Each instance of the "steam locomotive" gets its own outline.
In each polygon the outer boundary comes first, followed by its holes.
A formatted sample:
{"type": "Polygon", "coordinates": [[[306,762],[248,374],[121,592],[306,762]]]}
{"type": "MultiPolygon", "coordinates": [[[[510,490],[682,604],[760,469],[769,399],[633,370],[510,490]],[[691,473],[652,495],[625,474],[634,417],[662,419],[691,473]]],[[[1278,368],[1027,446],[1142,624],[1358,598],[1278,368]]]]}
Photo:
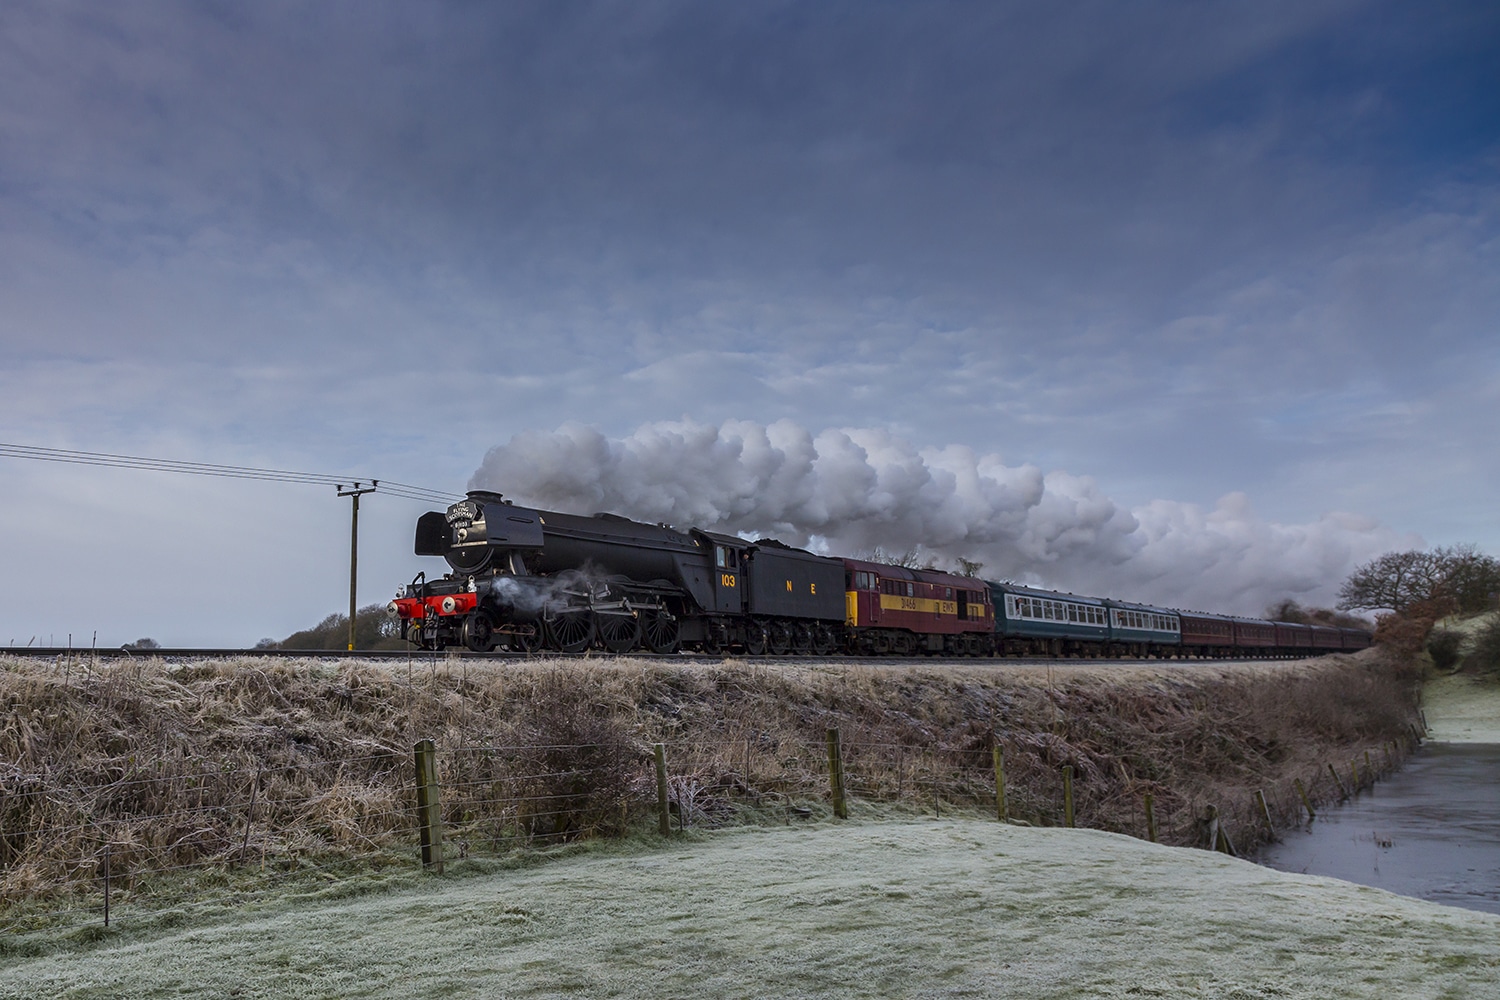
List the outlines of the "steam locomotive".
{"type": "Polygon", "coordinates": [[[777,542],[643,523],[606,513],[585,516],[519,507],[496,492],[473,491],[443,512],[427,512],[416,523],[415,554],[444,557],[451,571],[429,581],[424,570],[387,607],[400,621],[403,638],[424,649],[587,651],[672,653],[686,648],[713,654],[733,651],[750,655],[911,654],[1151,657],[1302,656],[1367,647],[1372,637],[1364,631],[1201,614],[1069,594],[855,559],[821,556],[777,542]]]}

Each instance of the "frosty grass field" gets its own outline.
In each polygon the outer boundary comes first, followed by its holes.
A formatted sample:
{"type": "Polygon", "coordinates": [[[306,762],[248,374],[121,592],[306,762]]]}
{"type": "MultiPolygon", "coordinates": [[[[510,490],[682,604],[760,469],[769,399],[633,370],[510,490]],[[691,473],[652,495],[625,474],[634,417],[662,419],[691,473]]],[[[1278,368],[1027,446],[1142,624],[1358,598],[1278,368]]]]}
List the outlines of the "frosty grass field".
{"type": "Polygon", "coordinates": [[[702,835],[656,850],[608,851],[501,874],[434,881],[422,888],[331,904],[297,906],[228,923],[162,933],[149,940],[17,962],[0,973],[0,995],[8,997],[363,997],[426,998],[597,996],[680,997],[1167,997],[1498,997],[1500,987],[1500,917],[1439,906],[1333,880],[1285,874],[1208,852],[1163,847],[1095,831],[1015,828],[975,818],[739,830],[702,835]]]}

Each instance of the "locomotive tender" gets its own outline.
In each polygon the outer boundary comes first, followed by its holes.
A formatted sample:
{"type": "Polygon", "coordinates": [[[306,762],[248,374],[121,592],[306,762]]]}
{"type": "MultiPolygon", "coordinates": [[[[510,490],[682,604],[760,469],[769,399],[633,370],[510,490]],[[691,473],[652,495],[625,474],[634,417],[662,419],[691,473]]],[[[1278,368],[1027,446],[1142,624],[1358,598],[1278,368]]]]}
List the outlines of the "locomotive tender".
{"type": "Polygon", "coordinates": [[[422,572],[387,607],[401,621],[402,637],[427,650],[459,645],[480,653],[494,649],[575,653],[596,647],[615,652],[737,651],[750,655],[910,654],[1170,657],[1297,656],[1369,646],[1369,632],[1190,613],[847,558],[824,557],[777,542],[641,523],[608,513],[585,516],[518,507],[498,493],[471,490],[466,499],[417,520],[415,554],[444,557],[452,571],[430,581],[422,572]]]}

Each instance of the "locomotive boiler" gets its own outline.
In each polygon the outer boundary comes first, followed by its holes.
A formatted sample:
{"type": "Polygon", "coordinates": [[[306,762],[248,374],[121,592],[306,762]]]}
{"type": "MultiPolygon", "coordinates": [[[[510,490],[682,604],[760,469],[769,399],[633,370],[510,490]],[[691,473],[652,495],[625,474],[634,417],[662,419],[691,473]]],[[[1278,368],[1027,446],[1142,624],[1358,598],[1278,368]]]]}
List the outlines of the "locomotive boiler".
{"type": "Polygon", "coordinates": [[[841,643],[844,611],[843,564],[768,540],[750,541],[737,537],[643,523],[607,513],[589,517],[517,506],[496,492],[474,491],[444,512],[428,512],[417,521],[415,553],[445,558],[452,572],[431,581],[422,573],[389,606],[402,622],[403,636],[426,649],[461,644],[477,652],[491,649],[581,651],[596,643],[611,652],[673,652],[685,643],[712,653],[737,645],[753,652],[830,652],[841,643]]]}

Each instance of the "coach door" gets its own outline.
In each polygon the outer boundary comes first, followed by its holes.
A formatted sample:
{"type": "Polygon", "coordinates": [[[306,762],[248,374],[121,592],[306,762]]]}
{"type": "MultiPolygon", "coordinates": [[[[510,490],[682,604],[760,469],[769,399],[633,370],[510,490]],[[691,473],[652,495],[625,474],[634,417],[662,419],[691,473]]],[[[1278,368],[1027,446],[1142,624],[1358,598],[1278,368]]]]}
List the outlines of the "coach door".
{"type": "Polygon", "coordinates": [[[714,571],[715,612],[740,614],[743,610],[745,583],[742,573],[744,566],[743,551],[724,544],[715,544],[714,571]]]}

